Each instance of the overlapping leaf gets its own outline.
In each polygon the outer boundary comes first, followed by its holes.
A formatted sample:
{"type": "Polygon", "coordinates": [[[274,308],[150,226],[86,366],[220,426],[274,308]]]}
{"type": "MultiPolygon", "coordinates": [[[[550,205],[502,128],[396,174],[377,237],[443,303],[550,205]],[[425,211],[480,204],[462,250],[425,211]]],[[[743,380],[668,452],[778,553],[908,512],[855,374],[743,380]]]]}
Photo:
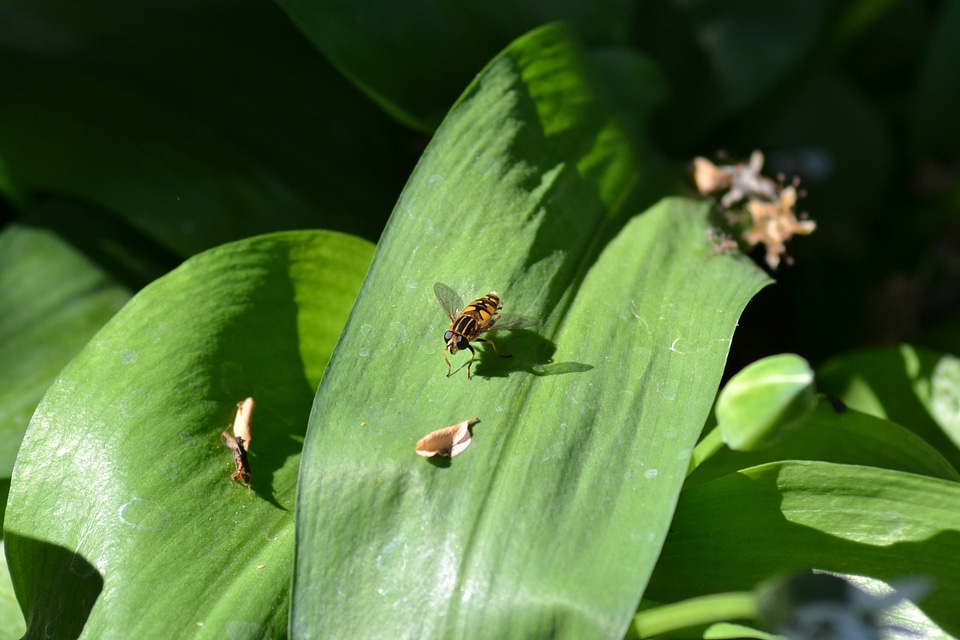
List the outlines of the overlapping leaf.
{"type": "Polygon", "coordinates": [[[624,43],[632,10],[629,4],[613,0],[557,0],[550,2],[535,0],[500,0],[479,5],[468,3],[437,4],[429,1],[415,0],[402,4],[366,0],[362,2],[315,2],[300,0],[280,0],[280,4],[305,34],[349,77],[388,112],[405,124],[431,131],[442,119],[450,104],[486,62],[508,43],[528,30],[554,20],[569,20],[591,41],[611,45],[624,43]]]}
{"type": "MultiPolygon", "coordinates": [[[[821,400],[814,414],[804,421],[796,433],[769,447],[755,452],[736,452],[723,448],[696,468],[686,482],[689,487],[748,467],[779,460],[813,460],[872,466],[921,474],[955,481],[960,479],[960,474],[934,447],[911,431],[897,424],[851,409],[838,412],[830,402],[821,400]]],[[[719,438],[719,433],[711,433],[705,440],[719,438]]]]}

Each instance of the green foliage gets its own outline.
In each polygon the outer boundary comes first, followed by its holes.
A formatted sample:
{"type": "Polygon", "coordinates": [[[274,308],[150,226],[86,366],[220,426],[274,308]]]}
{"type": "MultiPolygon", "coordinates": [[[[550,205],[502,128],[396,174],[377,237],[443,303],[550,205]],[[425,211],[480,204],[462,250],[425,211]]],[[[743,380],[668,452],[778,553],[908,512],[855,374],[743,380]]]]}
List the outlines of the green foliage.
{"type": "Polygon", "coordinates": [[[201,631],[214,636],[254,629],[259,637],[284,635],[287,621],[287,599],[293,554],[293,511],[301,444],[313,394],[367,269],[372,247],[363,240],[326,232],[289,232],[232,243],[197,256],[141,291],[63,371],[38,408],[19,452],[5,522],[6,549],[15,588],[30,620],[30,637],[51,629],[59,637],[115,637],[116,632],[139,637],[185,637],[201,631]],[[230,479],[234,462],[220,435],[232,422],[238,400],[257,398],[250,452],[251,492],[230,479]],[[83,595],[66,601],[52,585],[83,595]]]}
{"type": "Polygon", "coordinates": [[[552,21],[567,20],[590,42],[622,45],[627,39],[626,25],[633,13],[629,4],[615,0],[557,0],[553,2],[504,0],[477,5],[470,3],[448,3],[441,7],[429,0],[414,0],[400,5],[390,1],[340,2],[312,2],[308,0],[280,0],[280,4],[298,26],[335,64],[376,102],[402,122],[430,132],[439,124],[452,103],[481,67],[507,43],[533,28],[552,21]],[[383,65],[384,58],[391,58],[395,64],[383,65]]]}
{"type": "Polygon", "coordinates": [[[757,361],[735,375],[724,388],[718,397],[716,407],[717,424],[723,435],[723,442],[734,451],[752,451],[770,446],[796,429],[812,412],[816,404],[813,381],[814,374],[808,363],[797,354],[782,354],[757,361]]]}
{"type": "Polygon", "coordinates": [[[960,621],[952,588],[960,569],[956,556],[948,551],[956,546],[960,527],[956,505],[960,497],[960,486],[957,482],[866,466],[810,461],[786,461],[749,468],[684,491],[646,596],[667,602],[700,594],[749,589],[770,575],[812,567],[844,574],[869,575],[888,581],[910,575],[925,575],[938,587],[921,602],[924,612],[950,634],[960,633],[960,621]]]}
{"type": "Polygon", "coordinates": [[[602,637],[624,633],[655,562],[686,470],[686,460],[710,407],[738,312],[768,278],[742,259],[714,253],[707,240],[707,208],[671,198],[622,225],[635,184],[630,150],[589,86],[589,59],[564,29],[544,28],[519,39],[497,58],[448,115],[407,186],[387,230],[313,409],[300,480],[292,625],[294,637],[330,636],[346,625],[355,637],[379,637],[386,628],[405,638],[465,636],[495,620],[497,637],[602,637]],[[456,281],[456,289],[479,296],[497,283],[508,283],[505,311],[531,313],[544,320],[536,338],[517,335],[499,341],[514,359],[501,362],[484,350],[473,381],[466,380],[462,355],[452,378],[445,378],[440,336],[448,323],[433,295],[433,281],[463,274],[465,256],[481,257],[487,249],[497,256],[456,281]],[[444,468],[415,458],[413,445],[424,433],[475,416],[480,418],[471,448],[444,468]],[[426,322],[384,303],[400,289],[416,308],[432,310],[426,322]],[[468,213],[491,190],[514,195],[480,218],[468,213]],[[486,248],[476,242],[487,228],[505,240],[486,248]],[[710,314],[710,327],[696,327],[689,319],[710,314]],[[359,368],[375,374],[363,377],[362,398],[356,392],[359,368]]]}
{"type": "Polygon", "coordinates": [[[957,409],[960,404],[960,361],[954,356],[904,345],[897,348],[873,349],[850,354],[824,363],[818,375],[821,389],[838,397],[850,406],[869,414],[896,422],[910,429],[929,442],[956,467],[960,468],[960,425],[957,409]]]}
{"type": "Polygon", "coordinates": [[[369,0],[127,3],[6,0],[0,7],[0,502],[6,503],[0,585],[0,637],[146,637],[768,637],[754,589],[775,574],[812,568],[885,580],[923,573],[933,591],[897,620],[924,636],[960,633],[955,607],[960,375],[955,221],[957,209],[956,4],[925,2],[619,2],[377,3],[369,0]],[[697,202],[682,169],[695,154],[713,158],[719,148],[739,159],[760,148],[769,174],[800,175],[817,233],[787,244],[796,261],[742,313],[769,279],[714,231],[722,219],[710,202],[697,202]],[[468,381],[465,352],[452,355],[453,375],[446,379],[442,336],[449,322],[431,291],[439,280],[471,299],[496,289],[509,312],[542,320],[528,331],[489,333],[506,360],[482,343],[468,381]],[[235,461],[220,437],[247,396],[255,397],[250,489],[231,479],[235,461]],[[423,460],[412,449],[425,433],[475,416],[472,444],[452,461],[423,460]],[[734,377],[717,400],[725,366],[734,377]],[[876,342],[924,345],[861,349],[876,342]]]}
{"type": "Polygon", "coordinates": [[[4,511],[9,480],[22,436],[34,410],[55,375],[124,304],[129,298],[129,293],[83,255],[72,249],[52,233],[19,225],[9,225],[0,232],[0,307],[7,311],[0,316],[0,359],[4,364],[0,369],[0,478],[4,479],[0,509],[0,518],[4,511]]]}

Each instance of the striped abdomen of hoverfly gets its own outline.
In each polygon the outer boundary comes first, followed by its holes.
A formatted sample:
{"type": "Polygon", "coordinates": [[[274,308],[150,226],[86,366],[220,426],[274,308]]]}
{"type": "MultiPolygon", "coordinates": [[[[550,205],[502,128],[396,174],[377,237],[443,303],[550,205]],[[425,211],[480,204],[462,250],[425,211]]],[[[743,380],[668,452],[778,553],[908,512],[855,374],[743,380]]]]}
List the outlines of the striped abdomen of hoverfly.
{"type": "Polygon", "coordinates": [[[491,340],[481,337],[483,333],[501,331],[513,331],[537,325],[539,320],[532,317],[515,314],[501,314],[502,303],[498,295],[493,292],[474,301],[464,307],[460,295],[447,285],[438,282],[433,286],[436,295],[451,323],[443,338],[445,343],[443,356],[448,366],[447,377],[450,377],[452,367],[447,354],[455,354],[460,350],[470,350],[471,357],[467,364],[467,378],[472,379],[471,366],[476,356],[476,352],[470,342],[482,342],[490,345],[498,357],[511,357],[499,354],[495,343],[491,340]]]}
{"type": "Polygon", "coordinates": [[[450,354],[454,354],[459,350],[470,349],[469,342],[476,340],[480,334],[488,330],[499,317],[498,311],[503,307],[499,297],[495,292],[491,293],[470,303],[453,319],[449,330],[443,335],[446,342],[446,349],[450,354]]]}

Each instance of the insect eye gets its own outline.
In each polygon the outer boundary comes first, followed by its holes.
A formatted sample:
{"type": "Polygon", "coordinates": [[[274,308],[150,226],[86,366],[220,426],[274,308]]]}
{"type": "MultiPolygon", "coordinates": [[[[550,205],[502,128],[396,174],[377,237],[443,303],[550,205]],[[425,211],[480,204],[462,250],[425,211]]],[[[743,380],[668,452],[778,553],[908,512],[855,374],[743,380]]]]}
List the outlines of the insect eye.
{"type": "Polygon", "coordinates": [[[466,338],[462,336],[457,336],[457,345],[458,349],[463,350],[468,349],[469,342],[466,338]]]}
{"type": "Polygon", "coordinates": [[[446,331],[443,338],[445,342],[448,342],[451,338],[454,335],[452,331],[446,331]]]}

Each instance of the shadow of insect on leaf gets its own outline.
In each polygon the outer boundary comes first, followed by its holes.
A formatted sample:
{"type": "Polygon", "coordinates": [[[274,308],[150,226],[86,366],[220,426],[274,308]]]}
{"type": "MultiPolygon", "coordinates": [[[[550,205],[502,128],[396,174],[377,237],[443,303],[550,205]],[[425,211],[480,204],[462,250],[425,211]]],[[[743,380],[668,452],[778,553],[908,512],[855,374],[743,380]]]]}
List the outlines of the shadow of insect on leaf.
{"type": "Polygon", "coordinates": [[[534,375],[543,376],[558,375],[572,373],[581,373],[592,370],[594,367],[591,365],[572,361],[570,362],[551,363],[544,365],[534,365],[531,370],[534,375]]]}
{"type": "Polygon", "coordinates": [[[506,377],[510,372],[524,371],[537,376],[546,376],[587,372],[595,367],[589,364],[571,361],[563,362],[553,362],[552,357],[556,350],[555,344],[533,331],[521,331],[498,340],[501,351],[515,355],[513,359],[505,360],[492,357],[488,358],[485,353],[481,354],[475,369],[478,376],[487,377],[506,377]]]}

